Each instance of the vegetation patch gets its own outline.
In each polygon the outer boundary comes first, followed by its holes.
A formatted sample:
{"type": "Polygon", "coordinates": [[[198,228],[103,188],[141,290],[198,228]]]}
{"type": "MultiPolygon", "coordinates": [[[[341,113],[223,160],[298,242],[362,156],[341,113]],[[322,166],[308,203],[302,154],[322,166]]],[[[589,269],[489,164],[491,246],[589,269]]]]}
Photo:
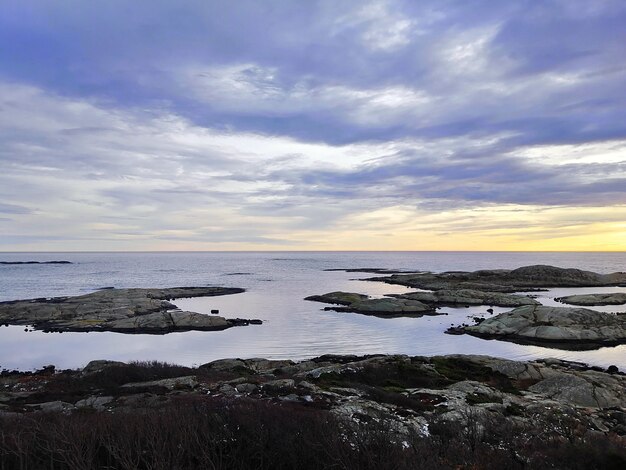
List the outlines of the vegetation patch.
{"type": "Polygon", "coordinates": [[[509,393],[520,393],[509,377],[501,373],[484,366],[463,358],[447,357],[434,357],[432,362],[438,372],[445,377],[454,383],[466,380],[472,380],[481,382],[489,385],[501,391],[509,393]]]}

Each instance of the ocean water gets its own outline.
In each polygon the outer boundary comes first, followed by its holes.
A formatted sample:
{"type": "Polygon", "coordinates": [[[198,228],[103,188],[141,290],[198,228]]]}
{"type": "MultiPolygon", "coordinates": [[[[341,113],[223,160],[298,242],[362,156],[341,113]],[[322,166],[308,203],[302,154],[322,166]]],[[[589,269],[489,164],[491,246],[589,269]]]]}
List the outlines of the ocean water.
{"type": "MultiPolygon", "coordinates": [[[[380,318],[355,314],[322,311],[324,304],[302,300],[306,296],[338,290],[358,292],[375,296],[410,291],[404,287],[362,280],[371,274],[323,270],[333,268],[378,268],[439,271],[514,268],[526,265],[543,264],[584,269],[605,273],[626,270],[626,253],[430,252],[170,252],[166,253],[0,253],[0,261],[29,261],[69,260],[74,264],[0,265],[0,300],[85,294],[103,287],[161,287],[217,285],[246,288],[246,293],[219,297],[178,299],[173,302],[182,309],[206,313],[217,308],[224,317],[261,318],[265,324],[233,328],[224,331],[171,333],[163,336],[110,333],[57,333],[27,332],[21,327],[0,327],[0,368],[30,369],[53,363],[62,368],[81,367],[92,359],[128,360],[158,360],[187,365],[199,365],[215,359],[231,357],[255,357],[301,359],[327,354],[397,353],[415,355],[462,354],[484,354],[519,360],[553,357],[584,362],[605,367],[614,364],[626,371],[626,345],[590,351],[567,351],[464,336],[451,336],[443,333],[448,326],[466,321],[468,316],[484,313],[487,307],[443,308],[447,315],[416,318],[380,318]]],[[[555,305],[554,298],[571,293],[594,292],[626,292],[626,288],[554,289],[540,293],[539,301],[547,305],[555,305]]],[[[624,306],[597,307],[605,312],[626,311],[624,306]]],[[[509,309],[494,307],[495,314],[509,309]]]]}

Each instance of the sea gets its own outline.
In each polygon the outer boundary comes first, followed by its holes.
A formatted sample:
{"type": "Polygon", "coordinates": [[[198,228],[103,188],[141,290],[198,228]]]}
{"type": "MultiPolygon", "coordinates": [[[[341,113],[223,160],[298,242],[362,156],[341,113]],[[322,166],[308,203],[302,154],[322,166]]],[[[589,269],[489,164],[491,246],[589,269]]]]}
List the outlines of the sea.
{"type": "MultiPolygon", "coordinates": [[[[366,294],[375,297],[411,291],[405,287],[364,280],[373,274],[326,270],[330,269],[381,268],[414,271],[442,271],[504,268],[511,269],[532,264],[544,264],[606,273],[626,270],[626,253],[567,252],[134,252],[0,253],[0,261],[42,261],[65,260],[73,264],[36,264],[0,265],[0,300],[79,295],[103,288],[202,286],[245,287],[245,293],[218,297],[179,299],[173,301],[179,308],[208,314],[215,308],[226,318],[259,318],[264,324],[232,328],[223,331],[170,333],[165,335],[126,334],[106,332],[74,333],[46,333],[16,326],[0,326],[0,368],[30,370],[53,364],[59,368],[79,368],[96,359],[127,361],[161,361],[190,366],[200,365],[216,359],[257,357],[300,360],[326,354],[404,354],[411,355],[472,354],[490,355],[516,360],[529,360],[552,357],[606,367],[613,364],[626,371],[626,344],[592,351],[571,351],[444,334],[449,325],[469,322],[469,317],[486,314],[487,306],[440,309],[447,315],[413,318],[385,318],[322,310],[327,305],[303,300],[307,296],[341,290],[366,294]]],[[[558,305],[553,298],[573,293],[626,292],[626,288],[551,289],[537,294],[544,305],[558,305]]],[[[625,312],[626,306],[608,306],[595,309],[610,312],[625,312]]],[[[510,309],[494,308],[496,314],[510,309]]]]}

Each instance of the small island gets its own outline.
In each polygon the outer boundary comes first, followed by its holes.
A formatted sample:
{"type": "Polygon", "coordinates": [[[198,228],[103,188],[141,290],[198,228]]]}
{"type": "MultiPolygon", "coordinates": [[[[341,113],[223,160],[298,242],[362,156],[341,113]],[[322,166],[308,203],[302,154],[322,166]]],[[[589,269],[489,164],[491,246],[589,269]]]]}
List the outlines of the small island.
{"type": "Polygon", "coordinates": [[[626,286],[626,272],[617,272],[609,274],[603,274],[571,268],[563,268],[546,265],[533,265],[510,270],[504,269],[480,270],[471,272],[459,271],[452,271],[440,273],[427,272],[411,274],[393,274],[389,276],[374,277],[367,280],[403,285],[409,287],[431,290],[450,290],[467,289],[494,292],[514,292],[543,290],[554,287],[587,287],[626,286]]]}
{"type": "Polygon", "coordinates": [[[202,331],[221,330],[235,326],[263,323],[259,320],[239,319],[227,319],[223,317],[179,310],[170,300],[175,298],[217,296],[234,294],[244,292],[242,288],[210,287],[177,287],[161,289],[143,289],[139,288],[123,289],[108,288],[88,294],[74,297],[59,297],[0,302],[0,323],[8,325],[25,325],[40,330],[54,332],[70,332],[108,331],[125,333],[163,334],[178,331],[202,331]]]}
{"type": "Polygon", "coordinates": [[[60,260],[56,261],[55,260],[51,261],[0,261],[0,265],[23,265],[44,264],[73,264],[72,262],[64,260],[60,260]]]}
{"type": "Polygon", "coordinates": [[[484,320],[476,325],[452,329],[451,333],[466,333],[483,338],[504,340],[524,344],[533,344],[562,349],[584,350],[597,349],[603,346],[613,346],[626,343],[626,315],[615,315],[583,308],[554,307],[540,306],[523,306],[484,320]]]}

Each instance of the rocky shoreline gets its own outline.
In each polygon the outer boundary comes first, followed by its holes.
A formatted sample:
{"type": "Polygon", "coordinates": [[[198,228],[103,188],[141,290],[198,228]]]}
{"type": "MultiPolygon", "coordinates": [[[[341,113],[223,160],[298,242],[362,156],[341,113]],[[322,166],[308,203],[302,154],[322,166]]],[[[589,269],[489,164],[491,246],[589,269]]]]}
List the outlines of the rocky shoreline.
{"type": "Polygon", "coordinates": [[[22,325],[49,332],[78,332],[105,331],[134,334],[162,334],[181,331],[211,331],[252,324],[261,324],[262,320],[238,319],[228,319],[215,315],[207,315],[194,312],[182,311],[168,301],[176,298],[230,295],[243,292],[245,289],[218,287],[178,287],[162,289],[118,289],[108,288],[85,295],[73,297],[59,297],[0,302],[0,324],[13,325],[22,325]]]}
{"type": "Polygon", "coordinates": [[[514,424],[550,431],[549,415],[559,414],[578,421],[587,432],[626,436],[626,376],[613,366],[606,370],[577,363],[552,359],[523,362],[485,356],[455,355],[429,357],[396,355],[348,356],[327,355],[303,361],[254,359],[222,359],[191,368],[157,363],[125,363],[110,361],[92,361],[81,370],[56,371],[53,365],[32,373],[3,371],[0,375],[0,417],[43,412],[79,413],[88,410],[95,412],[137,412],[142,409],[160,408],[184,396],[208,400],[219,398],[234,399],[241,398],[319,408],[345,419],[363,422],[375,419],[387,419],[399,435],[415,433],[427,435],[434,422],[459,422],[466,426],[468,417],[486,416],[514,424]]]}

